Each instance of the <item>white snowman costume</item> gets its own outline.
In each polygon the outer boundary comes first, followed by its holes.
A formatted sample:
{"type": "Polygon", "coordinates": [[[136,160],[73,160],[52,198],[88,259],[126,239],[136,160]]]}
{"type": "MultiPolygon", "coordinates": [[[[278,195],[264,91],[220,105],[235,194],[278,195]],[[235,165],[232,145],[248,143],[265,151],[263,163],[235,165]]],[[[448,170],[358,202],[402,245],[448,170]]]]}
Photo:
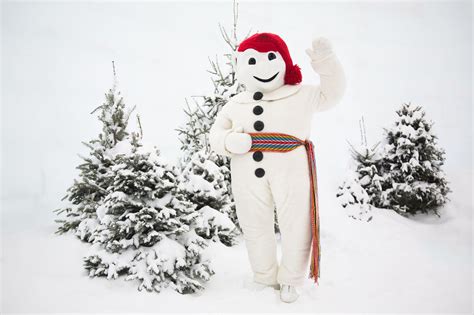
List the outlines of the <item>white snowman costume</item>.
{"type": "Polygon", "coordinates": [[[313,40],[313,49],[307,50],[313,68],[320,76],[320,86],[300,85],[301,75],[297,66],[292,64],[286,45],[277,35],[266,33],[258,33],[241,43],[237,57],[237,77],[247,90],[232,97],[218,115],[210,131],[210,146],[217,153],[231,157],[232,190],[235,198],[237,215],[242,229],[255,282],[268,285],[282,284],[293,286],[301,285],[306,276],[311,249],[310,180],[308,161],[304,145],[286,153],[268,152],[249,152],[252,146],[252,138],[249,133],[269,132],[288,134],[304,140],[310,137],[312,116],[316,112],[328,109],[339,101],[343,94],[345,87],[344,72],[328,41],[324,39],[313,40]],[[282,255],[280,265],[277,260],[276,243],[274,228],[274,212],[275,206],[281,235],[282,255]]]}

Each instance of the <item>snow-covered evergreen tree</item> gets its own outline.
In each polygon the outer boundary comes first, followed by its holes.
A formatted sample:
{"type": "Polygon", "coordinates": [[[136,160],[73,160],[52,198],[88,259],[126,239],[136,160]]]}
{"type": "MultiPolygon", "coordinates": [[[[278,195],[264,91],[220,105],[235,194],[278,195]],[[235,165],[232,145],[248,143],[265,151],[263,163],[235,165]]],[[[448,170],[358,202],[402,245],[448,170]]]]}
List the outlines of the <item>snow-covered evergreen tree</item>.
{"type": "Polygon", "coordinates": [[[179,170],[165,162],[156,148],[149,150],[142,148],[140,133],[126,131],[131,110],[127,111],[116,85],[114,68],[114,86],[106,95],[106,102],[95,110],[100,110],[99,119],[102,124],[102,131],[98,138],[87,143],[91,153],[79,167],[80,172],[79,177],[69,189],[66,197],[71,205],[56,211],[61,215],[66,215],[59,222],[58,232],[63,233],[71,230],[82,240],[93,243],[91,251],[85,258],[85,267],[91,276],[105,276],[111,280],[123,274],[128,280],[139,279],[139,289],[159,291],[165,287],[170,287],[181,293],[190,293],[203,288],[203,283],[208,280],[213,273],[209,260],[204,258],[204,251],[208,242],[195,232],[202,227],[202,213],[195,210],[196,206],[188,201],[186,192],[181,189],[179,183],[179,170]]]}
{"type": "Polygon", "coordinates": [[[378,144],[372,147],[370,147],[366,144],[359,148],[352,147],[351,150],[352,156],[356,163],[356,168],[357,180],[366,192],[369,198],[367,202],[377,207],[381,205],[382,192],[387,181],[388,174],[384,174],[382,171],[382,158],[378,150],[378,144]]]}
{"type": "Polygon", "coordinates": [[[362,186],[356,174],[357,173],[352,173],[348,177],[338,189],[336,197],[338,197],[341,204],[344,208],[351,205],[358,204],[367,204],[370,200],[369,196],[366,191],[362,186]]]}
{"type": "Polygon", "coordinates": [[[199,223],[196,232],[201,236],[208,239],[218,239],[227,246],[235,245],[236,241],[235,237],[241,233],[231,219],[235,214],[232,207],[232,202],[228,193],[226,181],[223,174],[228,172],[222,169],[226,165],[219,167],[214,161],[219,159],[216,153],[203,149],[193,154],[192,158],[187,164],[182,171],[180,181],[182,189],[186,192],[188,200],[197,207],[197,209],[202,215],[199,219],[199,223]]]}
{"type": "Polygon", "coordinates": [[[352,218],[357,220],[370,221],[372,217],[371,212],[370,198],[366,191],[362,186],[359,180],[356,171],[348,177],[338,189],[336,196],[345,210],[348,216],[352,218]]]}
{"type": "MultiPolygon", "coordinates": [[[[221,34],[230,51],[224,55],[225,63],[225,68],[222,68],[218,60],[215,61],[209,60],[211,68],[208,71],[211,75],[213,91],[208,95],[193,97],[193,105],[187,104],[185,111],[187,117],[187,121],[184,126],[178,129],[179,138],[182,144],[181,148],[182,152],[181,162],[184,166],[191,160],[193,155],[203,149],[209,150],[209,146],[208,135],[211,127],[215,120],[217,114],[228,101],[230,97],[242,91],[243,87],[237,82],[235,73],[236,57],[236,52],[239,41],[237,37],[238,4],[234,3],[234,21],[232,31],[230,34],[220,25],[221,34]]],[[[228,158],[224,162],[229,163],[228,158]]]]}
{"type": "Polygon", "coordinates": [[[383,172],[390,175],[385,184],[390,186],[384,189],[383,202],[384,207],[391,208],[401,213],[410,213],[434,211],[436,214],[436,209],[447,201],[447,195],[450,190],[442,168],[445,158],[445,151],[438,146],[437,138],[432,131],[433,123],[425,118],[425,113],[421,107],[409,103],[403,105],[397,112],[397,119],[394,125],[386,131],[387,142],[382,163],[383,172]]]}
{"type": "Polygon", "coordinates": [[[92,241],[97,244],[94,249],[85,259],[85,265],[91,276],[105,276],[109,278],[116,278],[120,275],[126,275],[127,280],[139,279],[139,289],[160,291],[165,287],[171,287],[181,293],[190,293],[203,288],[203,282],[207,281],[213,273],[208,261],[202,259],[201,254],[208,243],[194,231],[202,220],[199,212],[195,211],[195,206],[187,200],[184,192],[179,188],[177,168],[168,165],[160,156],[159,151],[149,152],[141,149],[136,134],[133,134],[131,152],[123,152],[116,155],[112,170],[113,180],[102,203],[97,209],[98,223],[91,236],[92,241]]]}
{"type": "MultiPolygon", "coordinates": [[[[356,165],[354,174],[340,186],[337,195],[343,206],[368,203],[376,207],[392,209],[402,214],[433,211],[437,214],[436,209],[447,201],[447,195],[450,191],[443,169],[445,151],[438,146],[437,138],[432,132],[433,123],[425,118],[425,113],[421,107],[409,104],[403,104],[397,112],[397,119],[392,127],[386,131],[386,142],[382,153],[374,147],[369,149],[364,141],[361,149],[352,148],[352,155],[356,165]]],[[[364,139],[366,134],[362,129],[364,139]]]]}
{"type": "Polygon", "coordinates": [[[99,112],[98,118],[102,124],[102,130],[97,138],[84,143],[89,149],[89,156],[81,157],[84,161],[76,168],[80,171],[79,176],[68,190],[66,195],[63,200],[67,199],[71,204],[67,207],[55,211],[59,214],[65,214],[65,217],[56,221],[60,224],[57,232],[62,233],[72,230],[83,240],[88,240],[96,221],[96,210],[106,196],[107,188],[110,186],[112,178],[110,172],[113,162],[113,153],[115,149],[121,146],[128,135],[127,126],[131,111],[127,111],[122,97],[117,89],[117,85],[115,79],[115,67],[114,70],[114,82],[113,87],[105,94],[105,102],[91,113],[99,112]]]}
{"type": "MultiPolygon", "coordinates": [[[[209,145],[208,134],[217,114],[227,102],[230,97],[242,91],[243,87],[237,82],[235,74],[235,65],[236,59],[235,55],[239,41],[237,38],[237,31],[238,5],[234,2],[234,22],[232,30],[230,34],[222,27],[220,27],[221,33],[229,49],[229,53],[223,55],[226,61],[225,68],[221,67],[218,61],[210,61],[211,68],[209,71],[214,90],[211,94],[199,97],[194,97],[192,106],[188,103],[185,112],[187,116],[187,121],[184,126],[178,129],[179,137],[182,144],[181,148],[182,152],[180,163],[182,169],[189,168],[189,163],[207,157],[208,161],[203,165],[211,168],[205,172],[199,170],[193,171],[187,170],[188,173],[199,174],[204,174],[211,173],[217,170],[221,172],[225,185],[217,192],[223,195],[217,198],[226,202],[220,204],[217,208],[213,204],[206,205],[216,210],[229,216],[236,226],[240,228],[238,222],[235,212],[235,206],[231,190],[231,185],[230,162],[229,158],[210,153],[211,150],[209,145]]],[[[205,207],[202,203],[198,206],[205,207]]],[[[211,200],[214,198],[209,198],[206,200],[211,200]]],[[[203,167],[201,164],[199,168],[203,167]]]]}
{"type": "Polygon", "coordinates": [[[378,144],[371,147],[368,146],[366,136],[364,120],[363,117],[360,121],[361,143],[360,148],[350,145],[350,149],[354,165],[354,170],[349,172],[349,174],[341,186],[339,186],[336,196],[350,217],[361,220],[370,221],[371,217],[370,213],[371,209],[370,205],[376,204],[382,194],[381,180],[383,176],[380,172],[380,157],[377,150],[378,144]]]}

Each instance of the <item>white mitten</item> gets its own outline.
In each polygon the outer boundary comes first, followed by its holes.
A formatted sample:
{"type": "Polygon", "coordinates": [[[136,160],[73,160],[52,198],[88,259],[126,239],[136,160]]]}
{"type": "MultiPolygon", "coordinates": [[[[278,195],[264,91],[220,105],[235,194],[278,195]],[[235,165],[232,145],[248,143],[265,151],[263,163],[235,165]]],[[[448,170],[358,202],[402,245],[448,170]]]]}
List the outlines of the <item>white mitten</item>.
{"type": "Polygon", "coordinates": [[[242,154],[247,153],[250,149],[252,145],[252,140],[250,135],[243,132],[243,127],[236,127],[233,132],[228,134],[225,140],[225,146],[228,151],[235,154],[242,154]]]}
{"type": "Polygon", "coordinates": [[[306,52],[311,59],[312,63],[317,63],[329,57],[333,54],[332,46],[329,40],[323,37],[321,37],[314,40],[313,39],[312,45],[312,49],[310,48],[306,50],[306,52]]]}
{"type": "Polygon", "coordinates": [[[307,49],[306,52],[311,59],[311,65],[315,72],[322,76],[332,76],[339,71],[340,65],[338,59],[333,51],[332,46],[328,39],[321,37],[312,41],[312,49],[307,49]]]}

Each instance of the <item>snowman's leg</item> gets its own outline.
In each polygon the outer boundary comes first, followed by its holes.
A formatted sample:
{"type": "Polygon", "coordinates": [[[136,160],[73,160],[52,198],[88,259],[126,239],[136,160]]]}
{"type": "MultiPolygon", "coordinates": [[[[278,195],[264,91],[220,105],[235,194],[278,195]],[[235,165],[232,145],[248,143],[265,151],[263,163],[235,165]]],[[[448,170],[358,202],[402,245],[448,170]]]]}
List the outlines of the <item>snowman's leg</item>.
{"type": "Polygon", "coordinates": [[[303,163],[296,164],[287,172],[283,171],[270,182],[272,192],[276,205],[278,222],[281,236],[281,245],[282,255],[279,269],[277,279],[280,284],[285,284],[298,286],[302,284],[309,272],[309,261],[311,246],[311,238],[310,199],[310,182],[307,164],[303,163]]]}
{"type": "Polygon", "coordinates": [[[276,240],[274,230],[274,203],[266,177],[258,178],[251,172],[247,168],[236,172],[232,171],[232,188],[234,197],[236,204],[236,211],[239,222],[242,229],[245,242],[251,267],[254,274],[254,281],[260,283],[270,285],[278,284],[277,279],[278,265],[276,249],[276,240]]]}

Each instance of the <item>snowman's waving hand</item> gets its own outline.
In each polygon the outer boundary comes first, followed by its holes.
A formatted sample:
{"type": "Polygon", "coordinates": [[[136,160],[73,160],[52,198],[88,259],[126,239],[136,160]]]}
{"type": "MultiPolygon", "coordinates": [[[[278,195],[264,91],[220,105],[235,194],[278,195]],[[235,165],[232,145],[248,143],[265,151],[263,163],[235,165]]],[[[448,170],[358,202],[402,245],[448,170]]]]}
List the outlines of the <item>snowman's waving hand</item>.
{"type": "Polygon", "coordinates": [[[321,61],[330,56],[333,54],[332,47],[332,46],[330,42],[327,38],[321,37],[314,40],[313,40],[312,44],[312,48],[310,48],[306,49],[306,51],[307,55],[311,58],[312,62],[317,62],[321,61]]]}
{"type": "Polygon", "coordinates": [[[344,72],[340,63],[335,53],[329,40],[325,38],[321,37],[312,41],[312,48],[307,49],[306,52],[311,60],[311,65],[315,72],[320,75],[320,86],[315,87],[313,105],[314,103],[314,111],[320,111],[328,109],[337,103],[341,99],[345,89],[346,83],[344,72]]]}

